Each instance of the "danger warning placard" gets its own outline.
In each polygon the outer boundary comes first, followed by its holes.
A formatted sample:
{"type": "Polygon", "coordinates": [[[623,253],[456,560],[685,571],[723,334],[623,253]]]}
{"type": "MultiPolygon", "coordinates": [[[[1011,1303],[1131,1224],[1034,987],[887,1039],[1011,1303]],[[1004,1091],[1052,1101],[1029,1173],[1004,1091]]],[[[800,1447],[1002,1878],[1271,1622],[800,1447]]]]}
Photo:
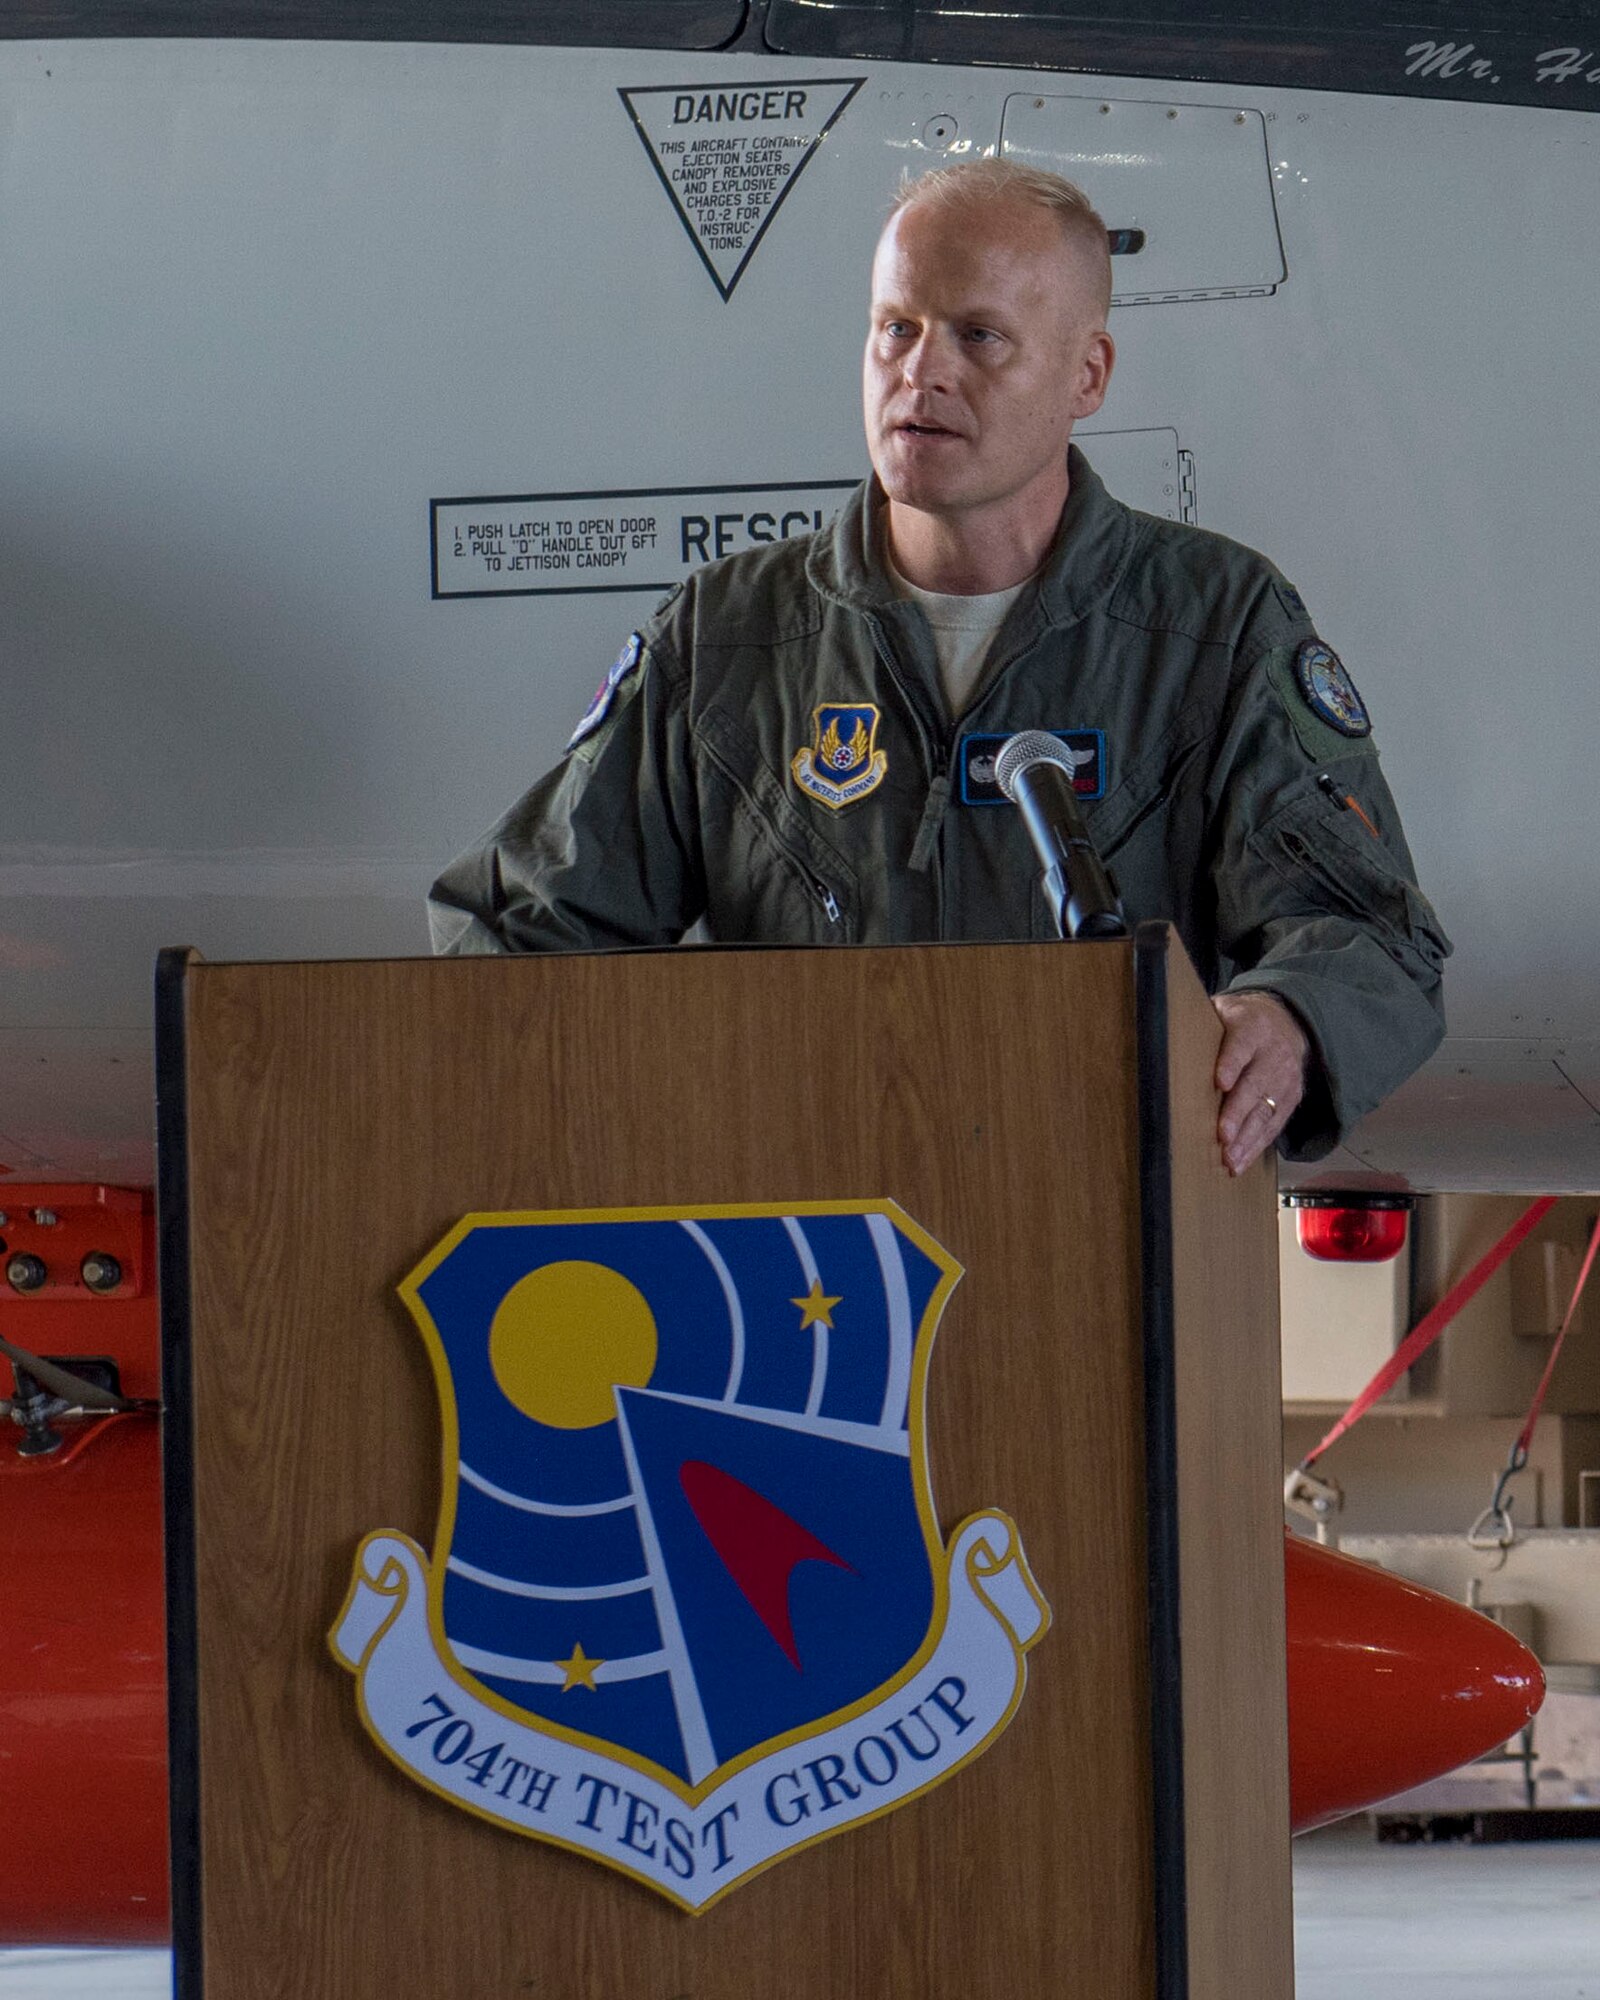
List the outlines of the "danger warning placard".
{"type": "Polygon", "coordinates": [[[618,90],[646,151],[708,273],[725,301],[730,298],[773,218],[818,147],[866,79],[773,80],[756,83],[658,86],[618,90]]]}
{"type": "Polygon", "coordinates": [[[820,529],[833,517],[856,481],[440,498],[430,502],[433,564],[432,594],[435,599],[634,590],[660,593],[709,561],[820,529]]]}

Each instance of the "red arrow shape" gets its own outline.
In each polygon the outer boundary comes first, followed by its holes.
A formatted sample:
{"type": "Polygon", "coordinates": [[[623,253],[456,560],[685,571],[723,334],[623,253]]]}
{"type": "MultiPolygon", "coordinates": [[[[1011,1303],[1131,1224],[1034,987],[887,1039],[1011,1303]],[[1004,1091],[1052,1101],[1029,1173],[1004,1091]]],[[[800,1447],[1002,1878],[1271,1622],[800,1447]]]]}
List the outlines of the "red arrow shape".
{"type": "Polygon", "coordinates": [[[703,1461],[687,1461],[680,1466],[679,1481],[695,1518],[742,1594],[795,1668],[802,1670],[789,1609],[789,1588],[794,1569],[803,1561],[822,1561],[853,1573],[852,1566],[824,1545],[811,1532],[760,1493],[719,1468],[703,1461]]]}

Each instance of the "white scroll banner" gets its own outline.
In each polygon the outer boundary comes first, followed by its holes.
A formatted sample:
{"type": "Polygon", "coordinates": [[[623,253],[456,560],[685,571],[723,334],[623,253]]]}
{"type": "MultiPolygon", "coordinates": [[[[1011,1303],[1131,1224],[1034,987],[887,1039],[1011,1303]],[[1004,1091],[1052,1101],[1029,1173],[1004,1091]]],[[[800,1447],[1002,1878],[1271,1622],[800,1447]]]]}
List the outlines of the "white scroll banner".
{"type": "Polygon", "coordinates": [[[1025,1689],[1027,1651],[1047,1630],[1050,1612],[1028,1569],[1015,1524],[999,1511],[984,1511],[963,1522],[948,1546],[929,1656],[913,1673],[824,1730],[782,1738],[703,1792],[691,1795],[658,1779],[655,1768],[531,1726],[485,1702],[436,1643],[428,1618],[426,1557],[408,1536],[380,1531],[361,1543],[350,1593],[329,1641],[336,1659],[357,1676],[360,1713],[371,1736],[406,1773],[451,1802],[508,1828],[573,1849],[627,1872],[696,1914],[738,1883],[791,1852],[893,1809],[948,1778],[987,1748],[1010,1722],[1025,1689]]]}

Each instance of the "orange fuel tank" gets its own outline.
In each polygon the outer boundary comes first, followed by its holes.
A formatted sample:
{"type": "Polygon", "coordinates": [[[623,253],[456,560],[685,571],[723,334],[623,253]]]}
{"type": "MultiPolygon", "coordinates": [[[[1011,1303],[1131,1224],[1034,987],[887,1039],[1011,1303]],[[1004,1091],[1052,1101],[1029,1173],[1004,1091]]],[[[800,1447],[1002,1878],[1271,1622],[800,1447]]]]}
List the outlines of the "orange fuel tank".
{"type": "Polygon", "coordinates": [[[1544,1676],[1536,1658],[1501,1627],[1475,1611],[1367,1564],[1290,1535],[1286,1541],[1286,1605],[1292,1825],[1300,1833],[1409,1789],[1487,1752],[1524,1728],[1544,1698],[1544,1676]]]}
{"type": "MultiPolygon", "coordinates": [[[[161,1944],[169,1938],[164,1602],[159,1425],[152,1414],[61,1422],[61,1448],[41,1457],[20,1454],[21,1430],[0,1422],[0,1889],[0,1944],[161,1944]]],[[[159,1336],[149,1198],[91,1187],[0,1186],[5,1258],[37,1257],[47,1276],[31,1295],[0,1282],[0,1335],[47,1358],[115,1361],[122,1394],[151,1402],[159,1395],[159,1336]],[[82,1262],[90,1253],[115,1256],[121,1278],[101,1295],[82,1281],[82,1262]]],[[[0,1362],[0,1396],[11,1392],[11,1370],[0,1362]]]]}

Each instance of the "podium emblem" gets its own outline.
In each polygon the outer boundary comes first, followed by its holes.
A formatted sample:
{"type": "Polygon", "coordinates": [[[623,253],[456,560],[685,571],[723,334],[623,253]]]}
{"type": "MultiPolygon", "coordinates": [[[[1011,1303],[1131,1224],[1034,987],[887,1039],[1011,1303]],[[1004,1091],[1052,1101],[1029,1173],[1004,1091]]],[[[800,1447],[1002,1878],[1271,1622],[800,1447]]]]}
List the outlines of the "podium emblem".
{"type": "Polygon", "coordinates": [[[478,1816],[606,1861],[696,1912],[783,1855],[906,1803],[972,1761],[1008,1723],[1024,1693],[1025,1655],[1049,1622],[1009,1517],[985,1510],[940,1537],[929,1482],[924,1406],[934,1331],[962,1268],[892,1202],[466,1216],[400,1286],[428,1352],[440,1401],[442,1498],[432,1555],[399,1531],[367,1535],[330,1645],[356,1679],[361,1718],[376,1743],[411,1777],[478,1816]]]}

